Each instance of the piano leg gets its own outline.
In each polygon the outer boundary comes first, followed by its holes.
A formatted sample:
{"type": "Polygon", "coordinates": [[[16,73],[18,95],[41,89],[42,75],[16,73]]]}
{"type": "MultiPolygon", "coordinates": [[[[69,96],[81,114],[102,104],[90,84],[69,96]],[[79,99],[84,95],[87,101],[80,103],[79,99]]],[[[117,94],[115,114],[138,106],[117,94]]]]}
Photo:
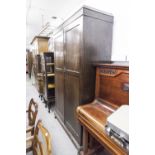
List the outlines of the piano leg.
{"type": "Polygon", "coordinates": [[[94,140],[92,136],[90,135],[89,134],[89,139],[90,143],[89,141],[89,147],[92,148],[93,148],[94,144],[94,140]]]}
{"type": "Polygon", "coordinates": [[[83,150],[81,151],[80,152],[78,155],[96,155],[103,150],[105,149],[101,146],[103,145],[99,145],[99,144],[89,133],[87,129],[83,126],[83,137],[82,141],[83,139],[82,145],[83,143],[83,150]]]}
{"type": "Polygon", "coordinates": [[[83,155],[86,155],[88,151],[88,132],[84,126],[83,128],[83,155]]]}

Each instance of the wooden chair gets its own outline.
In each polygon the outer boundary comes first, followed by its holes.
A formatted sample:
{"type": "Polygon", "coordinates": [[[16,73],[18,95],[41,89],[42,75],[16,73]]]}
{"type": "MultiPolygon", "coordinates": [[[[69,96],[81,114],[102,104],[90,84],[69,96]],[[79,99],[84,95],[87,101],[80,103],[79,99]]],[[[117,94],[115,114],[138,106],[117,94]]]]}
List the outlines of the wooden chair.
{"type": "Polygon", "coordinates": [[[26,152],[33,151],[33,155],[52,155],[51,140],[51,139],[50,135],[48,131],[43,125],[41,120],[39,120],[37,124],[35,129],[34,136],[30,136],[30,137],[26,139],[27,149],[26,147],[26,152]],[[28,144],[30,144],[31,142],[31,145],[28,146],[28,144]]]}
{"type": "Polygon", "coordinates": [[[34,133],[34,129],[36,118],[38,111],[38,105],[33,99],[33,97],[30,101],[28,109],[26,112],[28,113],[28,123],[26,129],[26,133],[32,132],[31,133],[32,136],[34,133]]]}

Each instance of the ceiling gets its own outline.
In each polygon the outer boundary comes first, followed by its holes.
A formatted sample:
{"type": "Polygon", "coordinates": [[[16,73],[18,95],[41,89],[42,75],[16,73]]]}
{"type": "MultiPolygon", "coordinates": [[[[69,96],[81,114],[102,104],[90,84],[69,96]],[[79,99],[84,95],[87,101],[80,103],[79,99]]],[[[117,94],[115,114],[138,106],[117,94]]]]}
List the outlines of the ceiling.
{"type": "MultiPolygon", "coordinates": [[[[47,29],[48,33],[55,27],[59,25],[61,23],[73,13],[82,5],[85,0],[27,0],[26,9],[27,10],[26,15],[26,47],[29,48],[31,42],[34,36],[39,35],[43,29],[45,29],[46,26],[49,25],[50,28],[47,29]],[[50,25],[48,24],[46,24],[50,22],[51,23],[50,25]],[[54,18],[57,17],[56,19],[54,18]]],[[[44,34],[42,33],[42,35],[46,35],[44,34]]]]}

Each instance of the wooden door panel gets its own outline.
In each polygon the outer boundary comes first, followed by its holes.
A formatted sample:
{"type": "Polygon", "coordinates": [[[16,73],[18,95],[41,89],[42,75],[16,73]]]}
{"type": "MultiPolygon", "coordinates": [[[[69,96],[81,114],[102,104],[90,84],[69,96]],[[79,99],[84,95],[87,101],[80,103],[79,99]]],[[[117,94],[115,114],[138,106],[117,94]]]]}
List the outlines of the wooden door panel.
{"type": "Polygon", "coordinates": [[[64,120],[64,73],[63,71],[59,71],[55,70],[55,84],[56,88],[55,86],[56,98],[56,111],[62,120],[63,122],[64,120]]]}
{"type": "Polygon", "coordinates": [[[76,72],[79,72],[80,68],[80,63],[81,47],[82,47],[81,42],[81,24],[77,23],[74,23],[76,24],[70,26],[70,27],[65,30],[65,45],[66,57],[65,62],[67,71],[68,70],[76,72]]]}
{"type": "Polygon", "coordinates": [[[59,32],[61,33],[57,34],[54,40],[55,52],[55,67],[58,68],[64,68],[64,58],[63,43],[63,32],[59,32]]]}
{"type": "Polygon", "coordinates": [[[79,78],[78,76],[74,76],[69,74],[66,74],[65,77],[65,124],[69,130],[70,130],[72,134],[76,139],[78,141],[79,141],[79,137],[80,127],[76,117],[76,109],[79,104],[79,78]]]}

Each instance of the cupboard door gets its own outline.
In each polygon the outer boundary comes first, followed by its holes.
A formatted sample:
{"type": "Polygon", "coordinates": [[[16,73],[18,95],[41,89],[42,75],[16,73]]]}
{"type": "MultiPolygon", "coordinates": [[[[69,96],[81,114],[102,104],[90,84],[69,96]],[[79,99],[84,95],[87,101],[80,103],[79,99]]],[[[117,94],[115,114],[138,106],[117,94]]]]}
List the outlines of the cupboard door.
{"type": "Polygon", "coordinates": [[[59,116],[63,122],[64,120],[64,73],[63,71],[59,71],[55,70],[55,84],[56,88],[55,86],[56,98],[56,111],[59,116]]]}
{"type": "Polygon", "coordinates": [[[67,127],[74,137],[78,142],[79,144],[80,142],[80,137],[79,139],[80,130],[80,126],[76,117],[76,109],[79,104],[79,77],[77,76],[71,75],[68,73],[66,73],[65,76],[65,110],[64,108],[65,112],[65,123],[66,127],[67,127]]]}
{"type": "Polygon", "coordinates": [[[75,72],[79,72],[80,70],[80,58],[82,46],[82,40],[81,42],[82,37],[81,36],[82,26],[81,22],[83,21],[80,20],[76,20],[78,21],[74,22],[71,24],[66,28],[65,29],[64,33],[65,41],[65,56],[66,54],[65,61],[65,66],[66,70],[72,71],[75,72]]]}
{"type": "Polygon", "coordinates": [[[55,36],[54,41],[55,55],[55,68],[59,68],[63,69],[64,67],[64,58],[63,43],[64,45],[63,40],[63,31],[60,32],[55,36]]]}

